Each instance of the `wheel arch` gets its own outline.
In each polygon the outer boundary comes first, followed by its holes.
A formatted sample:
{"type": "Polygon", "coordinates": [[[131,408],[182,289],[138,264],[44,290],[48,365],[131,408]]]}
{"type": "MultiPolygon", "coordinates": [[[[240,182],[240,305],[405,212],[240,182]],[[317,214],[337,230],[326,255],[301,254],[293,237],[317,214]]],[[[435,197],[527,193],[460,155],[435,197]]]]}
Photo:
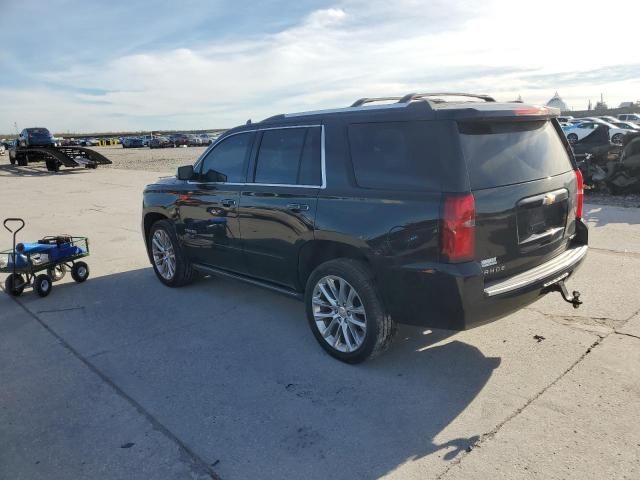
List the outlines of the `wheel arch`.
{"type": "Polygon", "coordinates": [[[160,220],[169,220],[169,217],[162,213],[154,211],[146,213],[143,218],[143,232],[144,240],[148,256],[150,260],[152,260],[149,245],[149,235],[153,224],[160,220]]]}
{"type": "Polygon", "coordinates": [[[307,242],[301,247],[298,258],[298,279],[302,290],[304,290],[308,279],[313,270],[323,263],[327,261],[339,258],[351,258],[360,260],[371,266],[369,259],[365,252],[365,249],[345,242],[330,240],[312,240],[307,242]]]}

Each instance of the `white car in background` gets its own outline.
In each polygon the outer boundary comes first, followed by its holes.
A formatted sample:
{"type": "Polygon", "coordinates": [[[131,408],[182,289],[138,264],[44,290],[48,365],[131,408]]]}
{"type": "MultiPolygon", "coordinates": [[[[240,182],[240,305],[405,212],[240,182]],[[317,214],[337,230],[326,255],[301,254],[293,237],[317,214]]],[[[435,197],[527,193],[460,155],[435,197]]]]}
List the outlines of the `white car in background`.
{"type": "Polygon", "coordinates": [[[618,128],[631,131],[640,131],[640,126],[639,124],[628,121],[624,121],[616,120],[615,122],[611,122],[612,124],[618,128]]]}
{"type": "Polygon", "coordinates": [[[563,127],[563,130],[570,144],[574,144],[582,140],[591,134],[600,126],[605,127],[608,129],[609,138],[612,143],[618,144],[622,144],[622,139],[630,130],[619,128],[603,120],[597,119],[593,119],[563,127]]]}
{"type": "Polygon", "coordinates": [[[640,123],[640,114],[619,114],[618,116],[618,120],[623,121],[627,121],[635,123],[640,123]]]}

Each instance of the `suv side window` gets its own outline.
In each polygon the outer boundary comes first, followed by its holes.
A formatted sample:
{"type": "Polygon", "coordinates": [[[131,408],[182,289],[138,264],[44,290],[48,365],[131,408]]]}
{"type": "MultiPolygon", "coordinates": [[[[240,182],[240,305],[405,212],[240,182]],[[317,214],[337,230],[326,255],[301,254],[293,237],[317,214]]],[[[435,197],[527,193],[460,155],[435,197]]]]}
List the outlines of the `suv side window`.
{"type": "Polygon", "coordinates": [[[200,181],[207,182],[215,182],[223,181],[227,183],[241,183],[245,182],[245,165],[248,153],[252,144],[253,136],[253,132],[245,132],[232,135],[223,140],[205,156],[201,163],[200,181]],[[216,172],[220,173],[224,176],[219,178],[216,172]]]}
{"type": "Polygon", "coordinates": [[[321,157],[320,148],[321,127],[295,127],[264,130],[262,136],[255,165],[254,178],[255,183],[271,184],[321,186],[321,157]]]}
{"type": "Polygon", "coordinates": [[[422,191],[439,189],[438,176],[439,163],[437,141],[429,131],[430,127],[428,122],[390,122],[351,124],[347,127],[352,161],[357,184],[362,188],[422,191]]]}

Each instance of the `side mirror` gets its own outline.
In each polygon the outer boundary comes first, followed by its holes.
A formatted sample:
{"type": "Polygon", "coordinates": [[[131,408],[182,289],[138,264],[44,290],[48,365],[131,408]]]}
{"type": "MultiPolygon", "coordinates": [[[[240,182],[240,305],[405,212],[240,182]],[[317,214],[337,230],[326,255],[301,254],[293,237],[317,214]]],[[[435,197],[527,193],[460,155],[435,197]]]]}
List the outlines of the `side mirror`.
{"type": "Polygon", "coordinates": [[[178,167],[176,177],[180,180],[191,180],[194,176],[194,170],[193,165],[186,165],[188,166],[184,166],[178,167]]]}

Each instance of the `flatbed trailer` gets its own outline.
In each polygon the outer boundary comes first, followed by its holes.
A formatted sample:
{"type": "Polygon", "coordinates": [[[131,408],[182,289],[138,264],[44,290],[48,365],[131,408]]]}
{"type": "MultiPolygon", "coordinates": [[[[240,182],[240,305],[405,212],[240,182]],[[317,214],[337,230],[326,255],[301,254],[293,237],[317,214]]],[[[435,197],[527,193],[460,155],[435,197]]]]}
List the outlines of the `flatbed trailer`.
{"type": "Polygon", "coordinates": [[[51,146],[17,146],[9,150],[9,160],[12,165],[26,166],[31,163],[36,162],[45,162],[48,171],[58,172],[62,165],[69,168],[76,168],[81,167],[95,169],[99,165],[105,165],[113,163],[108,158],[92,149],[75,146],[63,146],[59,147],[51,146]]]}

